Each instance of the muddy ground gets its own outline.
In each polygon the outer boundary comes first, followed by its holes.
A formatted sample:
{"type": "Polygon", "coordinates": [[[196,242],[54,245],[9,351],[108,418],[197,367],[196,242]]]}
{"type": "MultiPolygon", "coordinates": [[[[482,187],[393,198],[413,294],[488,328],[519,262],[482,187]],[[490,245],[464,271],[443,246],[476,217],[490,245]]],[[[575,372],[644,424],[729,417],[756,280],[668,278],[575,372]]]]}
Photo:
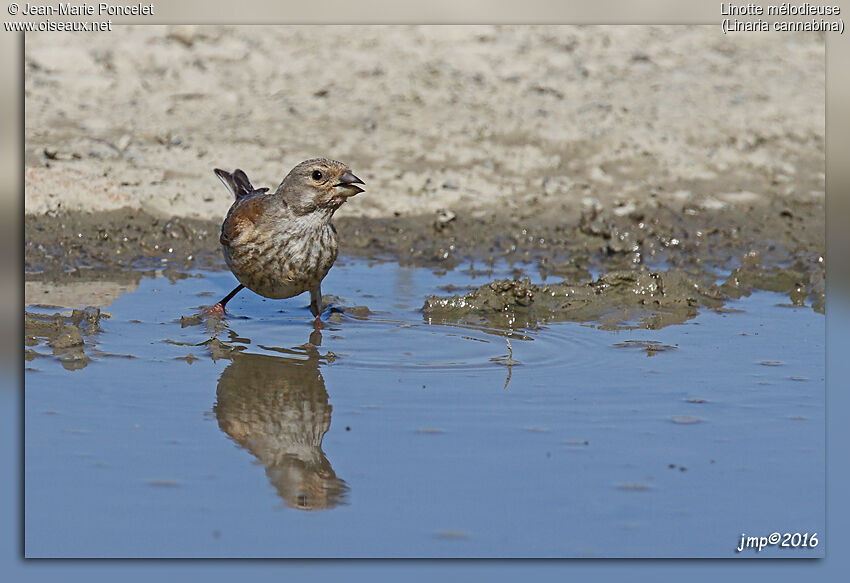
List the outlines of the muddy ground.
{"type": "Polygon", "coordinates": [[[515,267],[513,279],[423,300],[424,317],[432,321],[461,321],[526,327],[557,319],[653,327],[680,321],[758,288],[786,293],[789,303],[824,310],[824,40],[820,34],[723,36],[716,27],[162,27],[121,27],[121,34],[92,36],[29,34],[26,41],[26,303],[65,307],[105,306],[152,270],[183,278],[189,269],[224,269],[218,245],[219,225],[231,201],[210,169],[243,167],[258,185],[274,186],[297,161],[319,155],[345,160],[366,183],[367,191],[350,201],[336,216],[343,253],[447,270],[469,261],[482,267],[502,259],[515,267]]]}

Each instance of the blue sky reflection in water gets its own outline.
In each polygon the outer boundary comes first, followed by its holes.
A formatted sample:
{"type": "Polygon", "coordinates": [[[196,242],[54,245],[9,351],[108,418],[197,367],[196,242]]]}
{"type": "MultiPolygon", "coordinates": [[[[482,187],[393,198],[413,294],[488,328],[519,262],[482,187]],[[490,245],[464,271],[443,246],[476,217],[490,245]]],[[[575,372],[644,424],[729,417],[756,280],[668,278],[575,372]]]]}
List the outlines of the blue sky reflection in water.
{"type": "MultiPolygon", "coordinates": [[[[204,326],[181,327],[179,319],[231,289],[232,276],[220,271],[177,280],[143,278],[139,288],[108,305],[86,367],[71,372],[49,355],[27,362],[25,416],[25,552],[28,557],[468,557],[733,557],[742,534],[824,533],[824,317],[807,308],[786,308],[787,297],[763,291],[726,305],[740,312],[704,311],[684,324],[656,330],[607,331],[571,322],[553,323],[511,338],[481,328],[426,324],[419,310],[427,293],[445,293],[439,286],[479,284],[501,275],[456,270],[441,276],[427,270],[346,259],[330,273],[323,289],[372,312],[330,315],[320,339],[312,333],[306,297],[271,302],[245,292],[229,305],[233,315],[213,343],[204,326]]],[[[822,557],[824,545],[813,549],[763,549],[757,556],[822,557]]]]}

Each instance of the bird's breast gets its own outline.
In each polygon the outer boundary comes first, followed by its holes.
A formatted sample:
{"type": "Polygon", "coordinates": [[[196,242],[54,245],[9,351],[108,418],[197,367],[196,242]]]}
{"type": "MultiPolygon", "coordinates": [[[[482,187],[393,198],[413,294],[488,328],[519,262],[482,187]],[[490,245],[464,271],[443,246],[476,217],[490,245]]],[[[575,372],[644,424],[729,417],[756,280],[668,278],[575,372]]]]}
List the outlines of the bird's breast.
{"type": "Polygon", "coordinates": [[[338,251],[338,242],[336,234],[330,223],[317,224],[303,220],[294,219],[286,221],[270,221],[265,223],[245,225],[240,231],[239,235],[223,247],[225,261],[239,281],[253,291],[266,297],[280,299],[294,296],[310,289],[321,282],[335,261],[338,251]]]}

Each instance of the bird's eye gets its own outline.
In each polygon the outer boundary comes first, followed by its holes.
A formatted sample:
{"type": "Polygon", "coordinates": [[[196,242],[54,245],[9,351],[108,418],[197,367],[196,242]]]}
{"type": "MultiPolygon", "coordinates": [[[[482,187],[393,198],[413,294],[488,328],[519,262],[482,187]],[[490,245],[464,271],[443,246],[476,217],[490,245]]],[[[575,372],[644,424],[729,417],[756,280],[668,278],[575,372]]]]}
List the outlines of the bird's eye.
{"type": "Polygon", "coordinates": [[[315,181],[320,181],[323,177],[323,176],[322,172],[318,170],[314,170],[312,174],[312,179],[315,181]]]}

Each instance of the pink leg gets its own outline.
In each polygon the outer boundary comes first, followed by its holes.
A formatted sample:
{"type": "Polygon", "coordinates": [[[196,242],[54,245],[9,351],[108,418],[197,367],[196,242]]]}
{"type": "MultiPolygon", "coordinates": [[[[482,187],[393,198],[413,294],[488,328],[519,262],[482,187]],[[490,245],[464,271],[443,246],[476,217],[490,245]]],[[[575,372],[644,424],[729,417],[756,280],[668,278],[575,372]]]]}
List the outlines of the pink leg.
{"type": "Polygon", "coordinates": [[[214,316],[223,317],[226,311],[225,308],[226,303],[236,295],[240,291],[244,288],[244,285],[240,284],[220,301],[210,308],[204,310],[203,314],[206,316],[214,316]]]}
{"type": "Polygon", "coordinates": [[[206,316],[212,316],[223,317],[225,314],[225,306],[220,302],[209,308],[205,309],[202,313],[206,316]]]}

